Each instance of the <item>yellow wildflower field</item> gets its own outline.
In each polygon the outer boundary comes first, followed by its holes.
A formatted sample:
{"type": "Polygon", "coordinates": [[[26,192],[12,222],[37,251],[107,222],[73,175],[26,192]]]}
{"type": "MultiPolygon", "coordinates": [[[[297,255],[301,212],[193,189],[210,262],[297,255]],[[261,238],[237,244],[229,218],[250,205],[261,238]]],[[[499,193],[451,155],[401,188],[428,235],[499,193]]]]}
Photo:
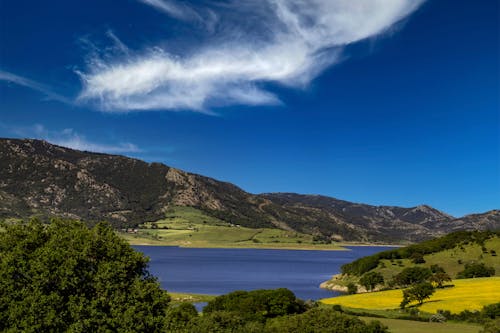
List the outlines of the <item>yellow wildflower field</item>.
{"type": "MultiPolygon", "coordinates": [[[[453,280],[454,287],[441,289],[437,289],[435,293],[419,307],[422,311],[434,313],[438,310],[448,310],[453,313],[458,313],[464,310],[480,310],[483,306],[494,303],[500,302],[500,277],[465,279],[453,280]]],[[[389,290],[384,291],[351,295],[337,297],[320,300],[326,304],[337,304],[347,307],[365,309],[397,309],[402,299],[402,290],[389,290]]]]}

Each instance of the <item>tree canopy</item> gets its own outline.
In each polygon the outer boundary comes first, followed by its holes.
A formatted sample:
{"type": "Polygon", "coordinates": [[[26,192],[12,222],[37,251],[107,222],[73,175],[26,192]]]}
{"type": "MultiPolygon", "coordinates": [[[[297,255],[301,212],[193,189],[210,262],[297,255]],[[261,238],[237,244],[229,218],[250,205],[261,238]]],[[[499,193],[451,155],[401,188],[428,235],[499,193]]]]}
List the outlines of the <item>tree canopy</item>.
{"type": "Polygon", "coordinates": [[[25,224],[5,225],[5,232],[0,232],[0,332],[60,332],[161,331],[165,324],[165,315],[169,299],[168,295],[161,289],[157,280],[148,273],[147,268],[148,259],[133,250],[126,242],[119,238],[107,224],[101,223],[90,229],[80,222],[56,219],[47,225],[35,220],[25,224]]]}
{"type": "Polygon", "coordinates": [[[384,283],[384,279],[382,275],[380,273],[376,272],[370,272],[366,273],[361,277],[359,281],[362,286],[363,286],[369,291],[373,290],[376,286],[384,283]]]}

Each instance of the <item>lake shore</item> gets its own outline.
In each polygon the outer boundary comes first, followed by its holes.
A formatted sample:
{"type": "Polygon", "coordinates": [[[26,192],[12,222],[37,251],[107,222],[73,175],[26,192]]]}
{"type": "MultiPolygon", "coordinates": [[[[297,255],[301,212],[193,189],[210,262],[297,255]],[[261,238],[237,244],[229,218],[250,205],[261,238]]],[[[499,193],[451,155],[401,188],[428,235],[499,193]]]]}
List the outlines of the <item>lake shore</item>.
{"type": "Polygon", "coordinates": [[[120,237],[126,240],[130,245],[151,246],[171,246],[185,248],[216,248],[239,249],[268,249],[291,250],[307,250],[330,251],[349,251],[349,247],[401,247],[402,245],[376,243],[342,242],[331,244],[290,243],[265,243],[243,242],[220,242],[198,241],[171,241],[146,237],[141,235],[124,233],[118,233],[120,237]]]}
{"type": "Polygon", "coordinates": [[[130,245],[147,246],[170,246],[184,248],[209,248],[232,249],[265,249],[288,250],[302,250],[335,251],[351,251],[344,246],[350,246],[346,244],[311,244],[289,243],[265,243],[243,242],[236,243],[224,242],[192,241],[175,241],[175,242],[142,237],[139,235],[119,233],[119,236],[127,241],[130,245]]]}

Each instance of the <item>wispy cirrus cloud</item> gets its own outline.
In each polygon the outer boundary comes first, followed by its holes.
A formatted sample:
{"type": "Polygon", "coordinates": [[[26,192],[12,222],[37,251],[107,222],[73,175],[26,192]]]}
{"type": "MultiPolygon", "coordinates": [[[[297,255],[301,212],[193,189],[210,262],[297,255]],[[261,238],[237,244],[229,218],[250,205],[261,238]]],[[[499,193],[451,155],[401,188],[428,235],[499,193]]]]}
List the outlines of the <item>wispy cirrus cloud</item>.
{"type": "Polygon", "coordinates": [[[0,81],[8,82],[34,90],[39,92],[43,94],[47,99],[52,100],[58,101],[67,104],[72,104],[73,100],[56,93],[49,87],[45,85],[35,81],[6,71],[0,70],[0,81]]]}
{"type": "MultiPolygon", "coordinates": [[[[296,88],[304,88],[321,72],[340,61],[342,52],[347,45],[382,34],[417,10],[425,0],[264,0],[260,1],[244,0],[229,0],[218,4],[207,2],[206,9],[218,16],[217,33],[208,36],[203,43],[198,43],[182,54],[171,54],[168,49],[156,47],[113,59],[93,57],[87,70],[79,74],[84,85],[78,100],[97,103],[103,111],[122,112],[133,110],[193,110],[203,112],[213,106],[238,104],[251,105],[271,105],[280,103],[280,98],[264,87],[268,82],[296,88]]],[[[164,0],[138,0],[182,20],[196,11],[181,3],[164,0]]]]}
{"type": "Polygon", "coordinates": [[[137,0],[143,3],[151,6],[175,18],[188,21],[193,20],[202,20],[201,16],[192,8],[184,4],[175,1],[169,0],[137,0]]]}
{"type": "Polygon", "coordinates": [[[83,135],[80,134],[72,128],[68,128],[58,131],[47,129],[44,125],[36,124],[29,126],[14,126],[0,123],[0,127],[11,134],[21,137],[29,138],[42,139],[57,145],[79,150],[95,152],[116,154],[129,153],[139,153],[143,152],[137,145],[127,142],[122,142],[114,144],[102,143],[89,140],[83,135]]]}

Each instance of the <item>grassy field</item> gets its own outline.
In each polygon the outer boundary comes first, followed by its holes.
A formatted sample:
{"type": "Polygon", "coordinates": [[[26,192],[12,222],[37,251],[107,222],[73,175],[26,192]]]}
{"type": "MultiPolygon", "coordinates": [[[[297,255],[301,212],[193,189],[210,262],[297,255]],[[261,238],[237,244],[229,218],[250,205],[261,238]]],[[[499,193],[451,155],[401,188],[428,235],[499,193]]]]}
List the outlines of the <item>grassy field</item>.
{"type": "MultiPolygon", "coordinates": [[[[484,278],[453,280],[454,287],[439,289],[425,302],[418,308],[422,311],[430,313],[434,313],[438,310],[448,310],[453,313],[458,313],[464,310],[479,310],[485,305],[496,303],[500,298],[500,277],[492,277],[488,278],[484,278]]],[[[402,290],[390,290],[386,291],[343,296],[321,300],[326,304],[337,304],[351,308],[374,309],[384,310],[385,309],[397,309],[402,299],[402,290]]]]}
{"type": "Polygon", "coordinates": [[[198,294],[178,293],[172,292],[168,292],[171,298],[172,303],[191,303],[208,302],[214,299],[217,296],[210,295],[198,294]]]}
{"type": "Polygon", "coordinates": [[[389,327],[390,332],[395,333],[421,333],[425,332],[442,333],[478,333],[482,329],[479,325],[460,323],[434,323],[405,320],[365,317],[358,317],[367,322],[374,320],[376,320],[389,327]]]}
{"type": "Polygon", "coordinates": [[[121,232],[118,234],[134,245],[158,245],[205,248],[215,247],[224,248],[255,248],[300,249],[341,250],[344,248],[336,244],[316,244],[311,235],[275,229],[251,229],[228,223],[209,216],[196,209],[188,207],[176,207],[166,214],[165,219],[153,222],[148,222],[141,225],[136,233],[121,232]]]}

